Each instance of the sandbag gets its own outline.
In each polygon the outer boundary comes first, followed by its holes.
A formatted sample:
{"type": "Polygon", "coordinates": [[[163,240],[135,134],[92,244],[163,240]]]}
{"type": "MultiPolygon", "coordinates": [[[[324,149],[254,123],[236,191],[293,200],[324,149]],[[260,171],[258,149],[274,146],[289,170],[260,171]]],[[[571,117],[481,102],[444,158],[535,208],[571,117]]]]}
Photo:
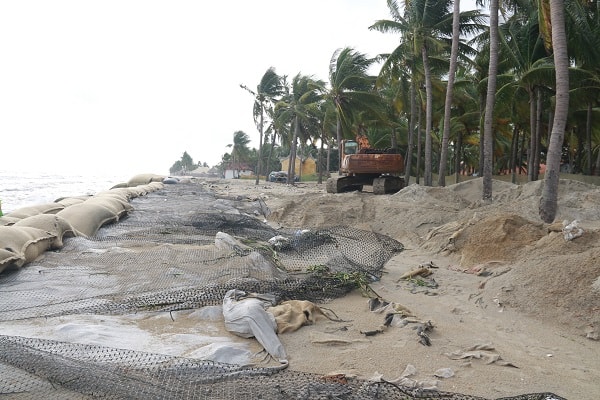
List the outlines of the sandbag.
{"type": "Polygon", "coordinates": [[[65,208],[76,204],[80,204],[82,203],[91,197],[92,196],[77,196],[75,197],[65,197],[55,200],[55,202],[64,206],[65,208]]]}
{"type": "Polygon", "coordinates": [[[14,253],[18,256],[24,258],[24,263],[18,266],[34,261],[40,255],[51,247],[56,237],[51,233],[38,228],[23,226],[12,226],[0,226],[0,248],[14,253]]]}
{"type": "Polygon", "coordinates": [[[117,221],[118,217],[115,212],[100,204],[87,203],[88,201],[68,207],[56,214],[68,221],[74,229],[77,236],[90,237],[94,236],[101,227],[107,224],[117,221]]]}
{"type": "Polygon", "coordinates": [[[63,247],[63,238],[75,236],[75,231],[71,224],[62,217],[54,214],[40,214],[20,220],[13,226],[21,226],[37,228],[50,233],[55,236],[55,237],[51,245],[51,249],[58,249],[63,247]]]}
{"type": "Polygon", "coordinates": [[[65,208],[64,206],[58,203],[46,203],[37,205],[24,207],[18,209],[8,214],[10,217],[23,219],[34,215],[43,214],[55,214],[65,208]]]}
{"type": "Polygon", "coordinates": [[[274,315],[277,326],[277,333],[293,332],[306,325],[312,325],[321,317],[328,318],[319,307],[310,301],[302,300],[289,300],[267,309],[268,312],[274,315]]]}
{"type": "Polygon", "coordinates": [[[285,350],[276,333],[277,328],[277,324],[274,316],[265,309],[275,304],[271,301],[259,298],[254,294],[247,294],[246,292],[236,289],[232,289],[227,292],[223,301],[223,313],[225,322],[225,326],[227,330],[239,336],[247,338],[255,337],[268,353],[280,362],[284,364],[288,363],[285,350]]]}
{"type": "Polygon", "coordinates": [[[107,191],[102,191],[97,193],[96,196],[107,195],[118,197],[124,200],[129,201],[133,198],[139,197],[139,191],[135,188],[123,187],[118,188],[113,188],[107,191]]]}
{"type": "Polygon", "coordinates": [[[164,188],[164,184],[162,182],[154,181],[147,185],[146,185],[149,189],[150,191],[154,191],[159,190],[164,188]]]}
{"type": "Polygon", "coordinates": [[[138,174],[129,179],[127,183],[129,187],[134,187],[136,186],[148,184],[152,182],[162,182],[162,181],[165,177],[160,175],[152,174],[138,174]]]}
{"type": "Polygon", "coordinates": [[[113,189],[96,193],[95,197],[107,197],[116,198],[123,201],[127,202],[131,199],[131,195],[130,194],[125,187],[124,190],[120,189],[113,189]]]}
{"type": "Polygon", "coordinates": [[[125,200],[124,200],[106,195],[102,195],[100,196],[96,196],[86,200],[85,204],[93,204],[100,205],[107,208],[113,212],[116,216],[118,220],[134,208],[125,200]]]}
{"type": "Polygon", "coordinates": [[[12,251],[0,247],[0,273],[6,269],[9,269],[13,267],[20,267],[26,263],[24,256],[18,254],[12,251]]]}
{"type": "Polygon", "coordinates": [[[11,217],[7,215],[4,215],[0,217],[0,226],[7,226],[12,225],[21,220],[21,218],[17,218],[11,217]]]}

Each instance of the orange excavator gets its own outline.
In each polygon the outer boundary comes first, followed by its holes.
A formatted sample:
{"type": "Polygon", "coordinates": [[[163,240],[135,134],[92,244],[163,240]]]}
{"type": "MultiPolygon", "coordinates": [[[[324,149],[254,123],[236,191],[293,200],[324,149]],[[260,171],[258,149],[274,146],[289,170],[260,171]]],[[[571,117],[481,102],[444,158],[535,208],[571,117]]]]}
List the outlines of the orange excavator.
{"type": "Polygon", "coordinates": [[[385,194],[396,193],[404,187],[404,180],[401,176],[404,169],[404,161],[402,155],[395,149],[375,149],[371,147],[368,138],[363,135],[358,135],[355,140],[343,140],[340,149],[341,166],[337,177],[332,177],[327,180],[326,189],[328,193],[339,193],[351,191],[362,191],[364,186],[372,186],[374,194],[385,194]]]}

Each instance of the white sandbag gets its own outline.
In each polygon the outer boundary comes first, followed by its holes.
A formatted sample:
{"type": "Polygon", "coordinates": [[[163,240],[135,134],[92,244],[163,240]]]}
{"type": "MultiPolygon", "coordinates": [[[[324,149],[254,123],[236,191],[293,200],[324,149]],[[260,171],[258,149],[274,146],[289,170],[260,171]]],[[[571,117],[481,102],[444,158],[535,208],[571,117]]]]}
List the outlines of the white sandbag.
{"type": "Polygon", "coordinates": [[[239,336],[247,338],[255,337],[268,353],[280,362],[284,364],[288,363],[285,350],[276,333],[277,329],[277,324],[274,316],[265,309],[275,304],[273,302],[255,297],[245,297],[249,295],[242,290],[232,289],[227,292],[223,301],[223,313],[225,321],[225,326],[227,330],[239,336]]]}

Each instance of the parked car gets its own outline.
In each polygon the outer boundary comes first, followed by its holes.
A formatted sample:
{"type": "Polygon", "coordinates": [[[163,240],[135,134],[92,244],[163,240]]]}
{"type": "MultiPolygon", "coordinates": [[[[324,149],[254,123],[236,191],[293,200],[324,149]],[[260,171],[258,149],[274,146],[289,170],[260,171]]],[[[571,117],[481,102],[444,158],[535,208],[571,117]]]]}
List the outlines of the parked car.
{"type": "MultiPolygon", "coordinates": [[[[287,181],[287,172],[283,171],[273,171],[268,175],[268,180],[271,182],[277,182],[286,183],[287,181]]],[[[293,181],[298,182],[299,181],[299,177],[295,176],[293,181]]]]}

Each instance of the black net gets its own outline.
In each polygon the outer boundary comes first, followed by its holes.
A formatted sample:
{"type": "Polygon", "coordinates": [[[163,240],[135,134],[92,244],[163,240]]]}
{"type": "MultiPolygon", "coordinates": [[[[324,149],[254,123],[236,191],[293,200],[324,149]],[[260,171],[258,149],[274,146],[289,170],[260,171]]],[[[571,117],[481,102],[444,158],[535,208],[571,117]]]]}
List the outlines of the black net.
{"type": "MultiPolygon", "coordinates": [[[[260,199],[218,196],[203,186],[191,183],[172,185],[132,200],[134,211],[117,223],[102,227],[93,238],[73,237],[66,240],[62,250],[47,253],[39,260],[18,270],[0,274],[0,321],[34,320],[43,322],[45,318],[75,314],[116,315],[150,311],[169,312],[221,305],[226,292],[231,289],[273,294],[280,300],[297,299],[325,303],[356,288],[356,282],[340,278],[356,272],[369,281],[380,279],[385,262],[403,249],[402,244],[386,236],[345,226],[337,226],[316,230],[294,229],[274,229],[266,223],[269,210],[260,199]]],[[[336,380],[316,374],[298,372],[278,366],[251,367],[86,344],[16,336],[0,336],[0,394],[11,399],[47,398],[174,399],[396,399],[429,398],[474,399],[470,396],[405,388],[386,382],[373,382],[347,378],[336,380]]],[[[560,399],[548,393],[514,397],[521,399],[560,399]]]]}

